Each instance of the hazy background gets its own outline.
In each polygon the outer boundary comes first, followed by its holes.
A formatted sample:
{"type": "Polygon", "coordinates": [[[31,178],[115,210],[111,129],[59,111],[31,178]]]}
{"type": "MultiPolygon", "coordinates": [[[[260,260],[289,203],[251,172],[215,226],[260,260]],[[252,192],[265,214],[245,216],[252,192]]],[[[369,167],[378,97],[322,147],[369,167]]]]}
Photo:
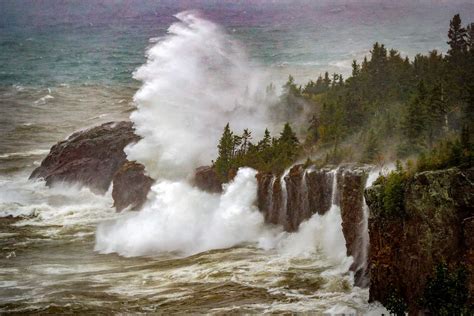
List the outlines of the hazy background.
{"type": "Polygon", "coordinates": [[[69,83],[132,84],[131,73],[146,60],[144,54],[150,38],[164,36],[169,25],[176,20],[173,15],[183,10],[196,9],[205,17],[224,26],[226,30],[241,40],[254,61],[270,67],[275,71],[277,78],[286,77],[290,72],[299,80],[315,77],[324,70],[349,74],[351,59],[362,59],[375,41],[383,42],[389,47],[393,47],[410,56],[416,53],[436,49],[446,52],[446,35],[451,17],[459,11],[464,22],[474,21],[474,3],[465,1],[215,1],[0,1],[0,85],[38,85],[47,86],[69,83]]]}

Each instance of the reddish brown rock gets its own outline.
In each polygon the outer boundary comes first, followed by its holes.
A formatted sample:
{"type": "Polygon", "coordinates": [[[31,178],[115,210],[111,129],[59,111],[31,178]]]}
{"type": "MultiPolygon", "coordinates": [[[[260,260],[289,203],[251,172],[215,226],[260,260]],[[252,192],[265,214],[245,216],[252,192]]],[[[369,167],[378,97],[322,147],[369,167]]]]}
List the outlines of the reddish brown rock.
{"type": "Polygon", "coordinates": [[[149,192],[154,180],[145,174],[145,169],[143,165],[135,162],[125,162],[122,166],[115,174],[113,178],[113,186],[112,195],[114,202],[114,206],[118,212],[128,207],[132,210],[139,210],[146,201],[148,192],[149,192]]]}
{"type": "Polygon", "coordinates": [[[310,211],[309,204],[309,196],[308,187],[306,181],[306,170],[303,165],[295,165],[290,169],[288,174],[285,178],[287,194],[287,220],[286,230],[291,232],[297,230],[301,222],[310,218],[313,213],[310,211]]]}
{"type": "MultiPolygon", "coordinates": [[[[382,190],[381,184],[365,190],[366,201],[370,208],[369,227],[370,242],[369,261],[370,283],[370,301],[387,302],[388,297],[397,291],[399,296],[407,303],[411,314],[415,314],[423,308],[418,304],[423,295],[428,278],[432,276],[436,266],[441,263],[446,263],[452,270],[465,262],[472,271],[472,261],[473,229],[472,218],[474,214],[473,193],[474,170],[447,169],[449,170],[431,171],[417,174],[406,184],[404,199],[405,215],[397,214],[386,215],[383,211],[382,190]]],[[[472,302],[473,287],[471,275],[469,296],[472,302]]]]}
{"type": "Polygon", "coordinates": [[[343,167],[339,168],[338,176],[339,198],[339,203],[341,211],[342,225],[342,231],[344,235],[346,243],[347,255],[353,257],[353,263],[350,269],[355,272],[355,283],[359,286],[367,286],[368,278],[366,274],[367,257],[363,255],[368,250],[363,248],[369,246],[364,243],[365,226],[363,205],[364,201],[363,196],[364,189],[370,167],[343,167]]]}
{"type": "Polygon", "coordinates": [[[215,193],[222,193],[222,184],[223,184],[214,168],[210,166],[203,166],[196,169],[194,177],[194,184],[199,188],[204,191],[215,193]]]}
{"type": "Polygon", "coordinates": [[[42,162],[40,166],[33,171],[30,178],[41,178],[45,179],[48,186],[58,182],[77,183],[89,187],[92,191],[102,194],[107,191],[117,170],[126,162],[126,155],[123,148],[130,143],[136,142],[140,139],[135,133],[131,122],[121,121],[123,122],[110,122],[82,131],[77,132],[73,134],[65,140],[58,143],[51,148],[50,152],[42,162]]]}
{"type": "Polygon", "coordinates": [[[333,176],[330,169],[318,169],[310,167],[306,174],[306,181],[308,189],[308,199],[309,207],[312,212],[313,213],[317,212],[318,214],[323,215],[329,210],[331,206],[332,192],[332,188],[333,176]]]}

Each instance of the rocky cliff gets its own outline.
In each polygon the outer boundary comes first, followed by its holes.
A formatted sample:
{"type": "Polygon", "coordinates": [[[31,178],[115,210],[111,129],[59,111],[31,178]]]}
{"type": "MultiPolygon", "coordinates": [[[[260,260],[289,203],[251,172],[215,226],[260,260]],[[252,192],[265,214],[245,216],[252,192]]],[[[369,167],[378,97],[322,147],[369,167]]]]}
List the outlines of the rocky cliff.
{"type": "Polygon", "coordinates": [[[365,228],[367,224],[364,215],[364,198],[363,193],[368,174],[372,167],[368,166],[346,165],[340,166],[337,171],[333,168],[318,169],[313,166],[295,165],[287,172],[281,176],[277,176],[270,173],[257,173],[258,189],[258,207],[263,214],[266,222],[283,226],[285,230],[291,232],[296,231],[301,223],[317,213],[323,215],[330,209],[333,202],[341,208],[342,228],[346,241],[347,255],[355,258],[351,269],[355,274],[356,285],[363,286],[368,286],[368,277],[366,273],[367,259],[366,255],[368,243],[367,233],[365,228]],[[338,182],[333,193],[333,186],[335,180],[338,182]]]}
{"type": "Polygon", "coordinates": [[[447,170],[423,172],[409,178],[404,187],[401,195],[404,211],[396,214],[387,212],[384,202],[384,187],[380,184],[365,190],[365,196],[370,209],[369,226],[370,243],[369,260],[370,284],[370,301],[376,300],[386,304],[394,297],[407,304],[411,315],[423,309],[422,299],[429,279],[438,265],[445,264],[453,271],[464,265],[471,273],[468,280],[469,296],[472,304],[473,283],[473,252],[474,179],[474,170],[447,169],[447,170]]]}

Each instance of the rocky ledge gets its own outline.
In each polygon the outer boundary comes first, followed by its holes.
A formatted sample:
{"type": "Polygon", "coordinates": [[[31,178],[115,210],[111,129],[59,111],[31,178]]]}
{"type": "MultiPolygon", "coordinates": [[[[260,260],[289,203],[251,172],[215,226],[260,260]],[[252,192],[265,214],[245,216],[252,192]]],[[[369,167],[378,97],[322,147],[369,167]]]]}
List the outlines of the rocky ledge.
{"type": "Polygon", "coordinates": [[[121,210],[129,206],[134,209],[138,209],[146,200],[146,196],[154,180],[145,175],[143,166],[135,162],[129,162],[124,151],[125,146],[138,141],[140,137],[135,134],[132,123],[127,121],[111,122],[74,133],[65,140],[54,145],[39,167],[32,172],[30,179],[43,178],[48,186],[61,182],[79,184],[89,188],[97,194],[105,194],[113,181],[114,186],[112,194],[116,209],[121,210]]]}

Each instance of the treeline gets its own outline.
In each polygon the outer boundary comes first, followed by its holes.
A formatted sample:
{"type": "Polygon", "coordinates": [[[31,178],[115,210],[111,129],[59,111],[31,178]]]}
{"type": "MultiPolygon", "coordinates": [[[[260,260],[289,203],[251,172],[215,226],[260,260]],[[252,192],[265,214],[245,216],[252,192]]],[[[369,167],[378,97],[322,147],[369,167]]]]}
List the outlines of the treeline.
{"type": "MultiPolygon", "coordinates": [[[[292,75],[283,87],[283,92],[278,101],[278,105],[291,121],[291,116],[305,116],[306,126],[296,126],[301,144],[287,123],[279,138],[271,138],[267,130],[264,138],[256,144],[250,143],[250,132],[245,130],[242,136],[233,135],[228,125],[219,145],[219,156],[214,164],[223,176],[231,169],[244,165],[267,171],[276,171],[284,169],[298,158],[310,157],[319,165],[330,163],[336,164],[345,161],[357,161],[369,163],[379,163],[420,156],[418,164],[421,170],[457,165],[472,167],[473,158],[474,86],[474,22],[463,28],[460,16],[456,14],[450,22],[448,37],[449,50],[445,56],[434,50],[425,55],[418,54],[411,60],[394,49],[388,50],[383,44],[375,43],[370,53],[361,63],[353,60],[351,76],[345,80],[342,75],[326,73],[302,86],[296,84],[292,75]],[[292,145],[285,145],[290,138],[292,145]]],[[[274,94],[274,85],[269,85],[267,93],[274,94]]]]}
{"type": "Polygon", "coordinates": [[[225,126],[224,131],[218,145],[219,155],[213,164],[220,178],[224,181],[230,180],[239,168],[244,166],[251,167],[257,170],[271,172],[279,174],[283,172],[286,168],[293,164],[300,154],[300,142],[291,128],[290,124],[286,123],[279,137],[272,137],[266,128],[263,138],[254,144],[252,141],[252,132],[247,129],[245,129],[242,135],[236,135],[231,130],[229,124],[225,126]]]}
{"type": "Polygon", "coordinates": [[[216,160],[213,164],[219,176],[223,181],[227,181],[241,167],[246,166],[251,167],[257,170],[277,173],[281,173],[295,161],[300,154],[300,143],[290,125],[287,123],[278,137],[272,137],[266,128],[263,138],[254,144],[252,140],[251,130],[245,129],[242,135],[235,134],[230,128],[229,124],[225,125],[224,131],[218,145],[218,156],[216,160]]]}
{"type": "Polygon", "coordinates": [[[455,15],[451,21],[448,33],[448,43],[450,48],[445,56],[433,50],[427,55],[417,54],[412,61],[408,57],[402,58],[399,52],[394,49],[388,50],[383,44],[375,43],[368,58],[364,58],[361,64],[354,60],[352,64],[352,75],[346,80],[338,74],[319,76],[316,81],[309,81],[305,86],[297,86],[291,77],[286,84],[292,87],[284,91],[296,98],[302,98],[310,104],[314,110],[308,121],[308,130],[305,140],[305,146],[313,147],[314,151],[330,148],[331,159],[337,162],[349,151],[356,156],[349,158],[367,162],[374,162],[378,160],[404,158],[431,150],[442,140],[451,139],[459,139],[462,129],[468,137],[472,137],[474,113],[474,22],[464,28],[459,15],[455,15]],[[343,143],[349,139],[353,140],[345,148],[343,143]],[[384,157],[385,153],[391,157],[384,157]]]}

